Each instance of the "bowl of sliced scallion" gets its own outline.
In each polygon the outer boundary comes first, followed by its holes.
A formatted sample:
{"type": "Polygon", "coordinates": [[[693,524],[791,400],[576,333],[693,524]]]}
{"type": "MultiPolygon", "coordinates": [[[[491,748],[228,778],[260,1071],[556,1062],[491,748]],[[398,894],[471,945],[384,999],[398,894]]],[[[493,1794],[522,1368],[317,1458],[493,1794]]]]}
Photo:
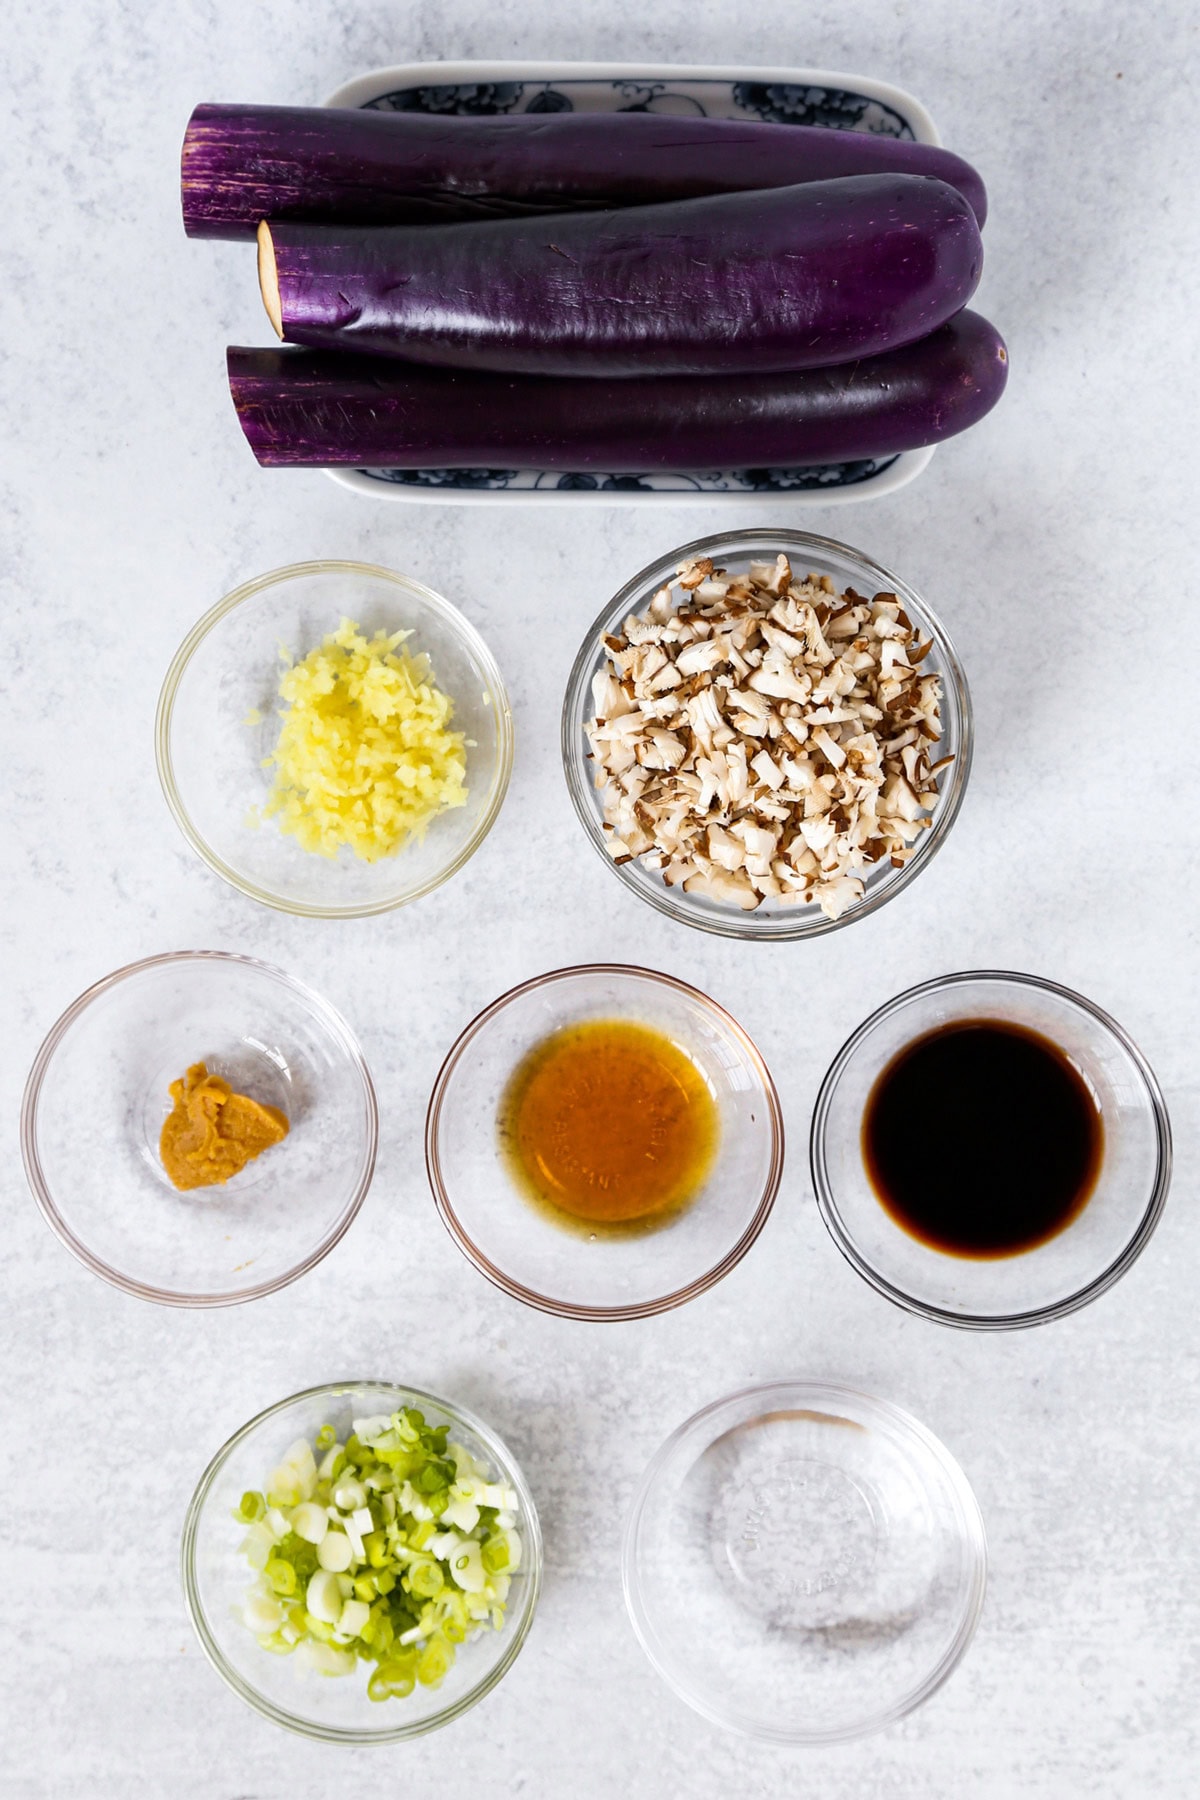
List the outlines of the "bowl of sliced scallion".
{"type": "Polygon", "coordinates": [[[186,1603],[202,1647],[219,1674],[241,1698],[276,1724],[320,1740],[355,1744],[404,1740],[446,1725],[485,1696],[511,1667],[530,1629],[541,1582],[541,1540],[535,1505],[518,1465],[491,1429],[465,1409],[418,1390],[362,1380],[313,1388],[277,1403],[243,1426],[215,1456],[197,1486],[184,1526],[182,1566],[186,1603]]]}

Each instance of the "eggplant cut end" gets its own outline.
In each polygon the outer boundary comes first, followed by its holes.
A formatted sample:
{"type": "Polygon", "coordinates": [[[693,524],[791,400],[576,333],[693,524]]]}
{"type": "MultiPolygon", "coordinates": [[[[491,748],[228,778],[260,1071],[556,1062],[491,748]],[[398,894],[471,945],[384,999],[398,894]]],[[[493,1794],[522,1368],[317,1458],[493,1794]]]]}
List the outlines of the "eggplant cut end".
{"type": "Polygon", "coordinates": [[[278,337],[283,340],[282,308],[275,250],[268,221],[264,219],[257,226],[257,263],[260,292],[267,315],[278,337]]]}

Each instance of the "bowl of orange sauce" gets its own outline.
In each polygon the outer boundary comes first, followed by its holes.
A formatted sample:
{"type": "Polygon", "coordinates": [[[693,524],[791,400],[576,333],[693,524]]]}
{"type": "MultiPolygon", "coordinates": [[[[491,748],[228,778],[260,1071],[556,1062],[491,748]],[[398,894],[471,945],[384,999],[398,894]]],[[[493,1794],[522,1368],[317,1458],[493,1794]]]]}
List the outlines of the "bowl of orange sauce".
{"type": "Polygon", "coordinates": [[[596,964],[557,970],[515,987],[491,1003],[463,1030],[438,1074],[426,1119],[426,1158],[431,1188],[444,1223],[462,1252],[491,1282],[524,1303],[564,1317],[628,1320],[668,1310],[712,1286],[742,1258],[764,1226],[780,1183],[784,1127],[777,1092],[764,1060],[745,1030],[715,1001],[674,977],[633,966],[596,964]]]}

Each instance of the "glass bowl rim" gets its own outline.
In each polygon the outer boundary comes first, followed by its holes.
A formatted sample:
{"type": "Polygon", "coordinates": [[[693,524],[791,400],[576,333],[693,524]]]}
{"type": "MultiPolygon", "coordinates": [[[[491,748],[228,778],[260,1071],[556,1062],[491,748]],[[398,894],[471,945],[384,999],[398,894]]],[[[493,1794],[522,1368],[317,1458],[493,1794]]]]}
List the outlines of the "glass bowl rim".
{"type": "Polygon", "coordinates": [[[530,1632],[540,1596],[543,1556],[541,1530],[536,1505],[521,1466],[501,1437],[469,1408],[423,1389],[373,1378],[323,1383],[298,1391],[261,1410],[234,1432],[210,1459],[193,1492],[185,1517],[180,1546],[180,1572],[188,1616],[207,1661],[238,1697],[267,1719],[297,1734],[322,1741],[356,1745],[391,1743],[416,1738],[453,1721],[483,1699],[510,1669],[530,1632]],[[383,1389],[403,1396],[406,1401],[427,1402],[454,1421],[467,1426],[487,1448],[497,1466],[514,1484],[521,1502],[523,1544],[528,1553],[529,1599],[494,1667],[455,1702],[419,1721],[377,1731],[320,1725],[276,1705],[241,1676],[227,1660],[209,1626],[200,1597],[195,1572],[195,1552],[201,1514],[213,1485],[231,1453],[257,1428],[296,1403],[325,1396],[340,1397],[349,1389],[383,1389]]]}
{"type": "Polygon", "coordinates": [[[701,990],[676,977],[634,964],[597,962],[560,967],[511,986],[475,1015],[458,1035],[442,1063],[432,1088],[426,1116],[425,1156],[428,1181],[440,1218],[457,1247],[482,1275],[504,1293],[536,1309],[563,1318],[603,1322],[623,1322],[657,1315],[687,1302],[715,1285],[740,1262],[765,1227],[781,1184],[785,1155],[785,1133],[783,1112],[775,1082],[760,1051],[743,1026],[726,1009],[701,990]],[[630,977],[666,987],[702,1004],[732,1034],[765,1095],[771,1139],[771,1162],[757,1206],[737,1241],[712,1268],[683,1286],[652,1300],[617,1306],[598,1306],[560,1301],[531,1288],[504,1272],[479,1248],[459,1220],[443,1180],[437,1148],[438,1130],[448,1081],[475,1037],[493,1018],[522,996],[554,983],[598,975],[630,977]]]}
{"type": "Polygon", "coordinates": [[[680,1698],[712,1723],[758,1741],[797,1745],[820,1745],[851,1741],[893,1724],[923,1704],[955,1671],[975,1635],[986,1596],[988,1561],[986,1531],[978,1499],[962,1467],[938,1436],[904,1407],[844,1382],[796,1375],[751,1382],[706,1404],[673,1430],[656,1449],[639,1481],[624,1524],[621,1558],[622,1584],[627,1614],[641,1648],[655,1670],[680,1698]],[[661,1640],[646,1605],[637,1566],[638,1537],[655,1482],[677,1448],[705,1422],[751,1397],[764,1399],[784,1395],[801,1396],[807,1404],[852,1403],[881,1421],[897,1426],[930,1454],[946,1477],[956,1506],[960,1538],[971,1564],[967,1603],[952,1641],[931,1673],[908,1694],[860,1723],[810,1731],[772,1730],[721,1710],[675,1674],[658,1648],[661,1640]]]}
{"type": "Polygon", "coordinates": [[[318,992],[273,963],[238,953],[214,950],[183,950],[159,953],[122,966],[88,986],[59,1016],[42,1040],[26,1080],[21,1106],[20,1143],[27,1183],[47,1224],[67,1250],[88,1269],[111,1285],[142,1300],[180,1308],[200,1308],[242,1304],[280,1290],[310,1271],[338,1244],[356,1218],[372,1182],[378,1150],[378,1103],[371,1072],[355,1035],[342,1015],[318,992]],[[237,965],[266,974],[309,1002],[339,1044],[359,1079],[367,1116],[367,1141],[362,1172],[355,1190],[324,1237],[298,1264],[277,1276],[235,1293],[194,1293],[157,1287],[118,1270],[90,1249],[70,1227],[54,1199],[37,1151],[37,1114],[44,1080],[58,1049],[71,1028],[97,998],[121,984],[159,966],[197,961],[237,965]]]}
{"type": "Polygon", "coordinates": [[[482,844],[494,824],[507,793],[514,758],[514,728],[509,698],[500,668],[478,629],[453,603],[411,576],[374,564],[351,559],[314,559],[281,566],[246,581],[214,604],[189,631],[172,658],[160,690],[155,719],[155,760],[162,792],[175,823],[199,858],[229,885],[255,901],[294,916],[340,919],[374,916],[395,910],[432,892],[459,871],[482,844]],[[174,705],[183,677],[195,653],[212,632],[236,607],[272,588],[303,577],[330,573],[368,575],[414,594],[431,608],[471,653],[483,671],[497,723],[497,760],[487,803],[471,835],[451,863],[409,893],[348,906],[318,906],[289,899],[242,876],[200,835],[183,803],[175,776],[170,740],[174,705]]]}
{"type": "Polygon", "coordinates": [[[630,893],[674,921],[714,935],[746,941],[789,942],[819,937],[874,913],[908,886],[938,853],[959,814],[970,777],[974,747],[974,713],[964,667],[940,617],[914,588],[869,556],[842,541],[791,528],[754,528],[708,534],[655,559],[627,581],[601,610],[588,630],[570,668],[560,719],[560,750],[564,776],[572,805],[588,842],[630,893]],[[690,557],[718,552],[733,541],[776,550],[815,548],[833,560],[846,558],[882,582],[878,591],[895,591],[902,600],[910,597],[931,634],[945,681],[953,688],[959,719],[959,739],[950,776],[916,854],[890,881],[834,919],[799,916],[803,909],[795,908],[795,922],[782,927],[778,915],[771,915],[773,930],[757,925],[758,912],[705,916],[692,913],[664,887],[645,892],[609,854],[581,786],[579,736],[598,653],[596,647],[611,618],[690,557]]]}
{"type": "Polygon", "coordinates": [[[821,1216],[837,1249],[856,1272],[881,1295],[905,1311],[941,1324],[967,1330],[1002,1331],[1031,1327],[1068,1316],[1107,1292],[1130,1268],[1148,1244],[1162,1214],[1170,1186],[1172,1169],[1172,1137],[1169,1116],[1160,1085],[1147,1059],[1124,1028],[1099,1005],[1078,992],[1050,979],[1017,971],[980,968],[938,976],[912,986],[883,1003],[855,1028],[834,1056],[822,1080],[814,1106],[809,1141],[810,1172],[821,1216]],[[879,1273],[860,1251],[843,1223],[827,1171],[824,1152],[826,1123],[833,1095],[849,1061],[873,1028],[916,999],[985,980],[1049,993],[1088,1015],[1125,1050],[1142,1081],[1156,1133],[1157,1165],[1148,1200],[1128,1242],[1101,1273],[1059,1301],[1009,1314],[963,1314],[917,1299],[879,1273]]]}

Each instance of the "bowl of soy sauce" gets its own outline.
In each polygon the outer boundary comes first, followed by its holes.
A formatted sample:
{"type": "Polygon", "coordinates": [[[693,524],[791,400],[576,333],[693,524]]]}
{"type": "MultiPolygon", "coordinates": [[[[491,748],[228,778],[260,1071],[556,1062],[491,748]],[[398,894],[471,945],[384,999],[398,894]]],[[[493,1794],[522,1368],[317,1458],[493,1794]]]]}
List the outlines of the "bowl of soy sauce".
{"type": "Polygon", "coordinates": [[[809,1153],[815,1190],[826,1227],[846,1259],[878,1291],[903,1308],[950,1325],[983,1330],[1011,1329],[1059,1318],[1096,1298],[1124,1274],[1148,1242],[1165,1203],[1171,1172],[1171,1128],[1161,1092],[1148,1062],[1120,1026],[1093,1002],[1048,980],[1001,970],[948,975],[907,990],[881,1007],[850,1036],[825,1076],[814,1111],[809,1153]]]}

